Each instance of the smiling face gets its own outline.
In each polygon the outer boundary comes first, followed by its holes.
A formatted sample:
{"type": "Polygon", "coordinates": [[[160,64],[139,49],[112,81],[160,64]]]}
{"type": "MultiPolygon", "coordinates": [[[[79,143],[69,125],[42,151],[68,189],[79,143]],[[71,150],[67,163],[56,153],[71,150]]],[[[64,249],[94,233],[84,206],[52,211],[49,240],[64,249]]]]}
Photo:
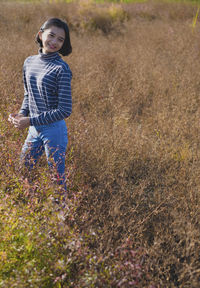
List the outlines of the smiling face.
{"type": "Polygon", "coordinates": [[[63,28],[61,28],[54,26],[49,27],[51,28],[46,29],[42,32],[41,30],[39,33],[39,37],[42,42],[43,46],[42,48],[42,52],[45,54],[56,52],[58,52],[62,47],[64,43],[65,39],[65,32],[63,28]]]}

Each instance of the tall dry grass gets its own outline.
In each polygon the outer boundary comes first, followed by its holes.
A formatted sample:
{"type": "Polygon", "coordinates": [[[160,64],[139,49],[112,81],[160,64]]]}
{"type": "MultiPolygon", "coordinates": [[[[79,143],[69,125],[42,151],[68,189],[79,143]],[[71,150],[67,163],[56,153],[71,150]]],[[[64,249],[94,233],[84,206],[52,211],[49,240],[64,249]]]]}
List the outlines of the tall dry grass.
{"type": "MultiPolygon", "coordinates": [[[[123,17],[112,16],[110,5],[87,4],[19,4],[1,3],[0,18],[1,50],[0,74],[1,116],[1,166],[6,165],[9,157],[17,165],[16,154],[20,154],[20,147],[25,136],[25,132],[16,132],[7,122],[8,114],[18,110],[23,98],[23,87],[21,77],[21,71],[24,59],[29,55],[37,53],[37,47],[34,43],[34,35],[47,17],[56,16],[66,19],[70,25],[73,50],[72,56],[66,58],[73,72],[73,113],[67,121],[69,132],[69,142],[67,160],[69,174],[68,185],[74,192],[82,190],[74,220],[81,234],[93,231],[98,235],[97,240],[92,245],[100,259],[104,259],[128,238],[134,250],[143,249],[143,262],[148,272],[137,285],[124,282],[120,287],[163,287],[199,287],[200,279],[200,215],[199,211],[200,197],[200,149],[199,117],[200,91],[200,27],[198,21],[194,31],[191,26],[197,7],[183,4],[171,4],[149,1],[148,3],[134,4],[116,6],[123,17]]],[[[82,280],[76,285],[61,287],[118,287],[116,282],[86,282],[82,280]]],[[[9,174],[2,169],[1,190],[5,192],[5,182],[9,174]]]]}

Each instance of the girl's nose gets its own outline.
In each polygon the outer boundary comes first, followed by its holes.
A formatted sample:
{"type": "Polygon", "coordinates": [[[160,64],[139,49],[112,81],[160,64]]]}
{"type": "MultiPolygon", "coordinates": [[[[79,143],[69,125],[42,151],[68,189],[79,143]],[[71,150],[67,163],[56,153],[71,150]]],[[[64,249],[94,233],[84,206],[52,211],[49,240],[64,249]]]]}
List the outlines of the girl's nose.
{"type": "Polygon", "coordinates": [[[55,39],[52,39],[52,44],[56,44],[57,43],[57,39],[53,38],[55,39]]]}

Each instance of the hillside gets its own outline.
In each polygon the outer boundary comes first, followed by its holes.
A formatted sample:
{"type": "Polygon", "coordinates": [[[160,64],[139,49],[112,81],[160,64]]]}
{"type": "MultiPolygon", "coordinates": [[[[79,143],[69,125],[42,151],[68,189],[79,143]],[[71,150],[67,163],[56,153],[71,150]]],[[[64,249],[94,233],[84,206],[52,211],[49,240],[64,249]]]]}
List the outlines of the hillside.
{"type": "Polygon", "coordinates": [[[200,98],[200,27],[198,18],[196,25],[191,26],[198,7],[194,5],[155,1],[127,4],[97,4],[84,1],[78,3],[18,3],[2,2],[0,12],[0,100],[0,148],[0,231],[0,287],[34,288],[69,287],[140,287],[145,288],[174,287],[195,288],[199,287],[200,224],[200,156],[199,110],[200,98]],[[27,171],[19,171],[19,156],[27,131],[17,131],[7,120],[10,113],[18,112],[23,99],[22,66],[26,57],[37,53],[38,47],[33,40],[40,26],[47,18],[52,16],[64,18],[70,26],[73,52],[69,57],[64,57],[70,66],[73,73],[72,87],[73,99],[73,114],[66,120],[69,134],[69,141],[66,159],[69,195],[66,208],[61,212],[52,202],[52,196],[59,194],[59,190],[50,178],[44,157],[31,175],[32,182],[28,181],[27,171]]]}

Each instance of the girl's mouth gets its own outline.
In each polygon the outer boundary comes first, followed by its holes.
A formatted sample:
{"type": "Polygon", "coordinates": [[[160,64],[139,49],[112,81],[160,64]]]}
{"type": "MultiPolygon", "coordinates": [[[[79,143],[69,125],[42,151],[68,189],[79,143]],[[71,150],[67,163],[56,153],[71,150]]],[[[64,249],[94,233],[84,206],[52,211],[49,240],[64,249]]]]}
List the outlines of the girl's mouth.
{"type": "Polygon", "coordinates": [[[56,47],[51,45],[49,45],[50,49],[54,49],[52,50],[56,49],[56,47]]]}

